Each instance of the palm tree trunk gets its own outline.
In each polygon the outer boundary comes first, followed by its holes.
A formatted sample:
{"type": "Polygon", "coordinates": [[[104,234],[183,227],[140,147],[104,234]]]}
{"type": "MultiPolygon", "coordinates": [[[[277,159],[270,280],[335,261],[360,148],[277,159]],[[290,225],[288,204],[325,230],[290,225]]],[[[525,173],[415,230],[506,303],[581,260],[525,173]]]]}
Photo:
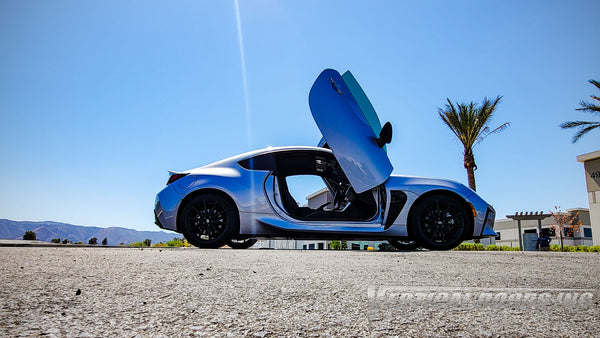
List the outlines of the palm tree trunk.
{"type": "Polygon", "coordinates": [[[468,177],[468,183],[470,188],[476,191],[476,187],[474,171],[473,168],[466,168],[468,177]]]}
{"type": "Polygon", "coordinates": [[[464,166],[467,171],[468,181],[469,187],[475,191],[476,191],[476,187],[474,171],[475,171],[477,167],[475,163],[474,158],[473,152],[471,148],[465,148],[464,157],[464,166]]]}
{"type": "MultiPolygon", "coordinates": [[[[475,163],[474,158],[473,152],[471,148],[467,149],[465,149],[464,158],[464,166],[467,171],[468,181],[469,187],[475,191],[476,191],[476,187],[475,178],[474,172],[477,167],[475,163]]],[[[480,239],[473,239],[474,244],[475,243],[480,243],[480,239]]]]}

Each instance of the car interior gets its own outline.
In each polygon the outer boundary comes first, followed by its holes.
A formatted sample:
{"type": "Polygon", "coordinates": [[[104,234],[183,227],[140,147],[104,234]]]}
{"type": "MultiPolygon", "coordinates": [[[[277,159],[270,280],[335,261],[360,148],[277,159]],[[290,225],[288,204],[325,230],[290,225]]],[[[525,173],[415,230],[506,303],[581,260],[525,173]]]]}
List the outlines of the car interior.
{"type": "Polygon", "coordinates": [[[302,220],[313,220],[317,221],[330,220],[361,221],[371,219],[377,213],[377,205],[373,190],[369,190],[360,194],[355,192],[332,154],[312,152],[297,152],[275,154],[275,169],[273,173],[275,177],[275,188],[279,193],[281,205],[290,216],[302,220]],[[289,180],[297,176],[305,176],[307,175],[318,177],[323,181],[329,197],[319,206],[300,205],[290,191],[289,180]]]}

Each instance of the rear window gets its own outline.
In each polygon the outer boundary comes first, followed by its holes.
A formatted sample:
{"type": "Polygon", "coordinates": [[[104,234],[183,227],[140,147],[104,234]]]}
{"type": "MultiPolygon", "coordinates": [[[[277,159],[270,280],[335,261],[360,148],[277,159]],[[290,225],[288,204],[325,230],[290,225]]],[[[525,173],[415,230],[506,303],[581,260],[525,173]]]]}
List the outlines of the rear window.
{"type": "Polygon", "coordinates": [[[274,159],[273,154],[263,154],[257,156],[240,161],[238,164],[242,167],[249,170],[254,170],[275,171],[275,163],[274,159]]]}

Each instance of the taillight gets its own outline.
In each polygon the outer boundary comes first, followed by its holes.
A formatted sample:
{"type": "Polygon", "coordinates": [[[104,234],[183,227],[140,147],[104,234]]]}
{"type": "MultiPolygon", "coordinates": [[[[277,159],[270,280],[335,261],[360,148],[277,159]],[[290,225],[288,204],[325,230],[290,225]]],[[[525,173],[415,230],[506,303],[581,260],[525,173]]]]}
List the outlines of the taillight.
{"type": "Polygon", "coordinates": [[[168,185],[188,175],[189,174],[179,173],[174,173],[173,175],[172,173],[168,180],[167,185],[168,185]]]}

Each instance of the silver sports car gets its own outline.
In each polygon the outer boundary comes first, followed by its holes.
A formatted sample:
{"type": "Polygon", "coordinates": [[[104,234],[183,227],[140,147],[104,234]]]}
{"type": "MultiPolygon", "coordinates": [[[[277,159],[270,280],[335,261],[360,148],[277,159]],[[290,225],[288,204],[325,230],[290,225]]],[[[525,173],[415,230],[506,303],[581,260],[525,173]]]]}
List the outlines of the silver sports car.
{"type": "Polygon", "coordinates": [[[393,168],[387,155],[386,146],[392,139],[392,128],[389,122],[382,127],[376,113],[364,92],[350,72],[342,74],[328,68],[318,76],[310,91],[309,102],[312,115],[324,138],[317,147],[300,146],[268,148],[239,155],[198,168],[180,172],[171,172],[167,185],[157,196],[154,209],[156,224],[161,228],[180,232],[193,245],[203,248],[216,248],[226,245],[236,248],[250,247],[260,238],[283,239],[312,239],[387,240],[395,247],[402,248],[404,244],[412,244],[434,250],[449,250],[468,239],[497,236],[493,229],[496,211],[468,187],[450,180],[392,175],[393,168]],[[316,191],[309,191],[308,203],[298,203],[303,190],[316,184],[316,191]]]}

